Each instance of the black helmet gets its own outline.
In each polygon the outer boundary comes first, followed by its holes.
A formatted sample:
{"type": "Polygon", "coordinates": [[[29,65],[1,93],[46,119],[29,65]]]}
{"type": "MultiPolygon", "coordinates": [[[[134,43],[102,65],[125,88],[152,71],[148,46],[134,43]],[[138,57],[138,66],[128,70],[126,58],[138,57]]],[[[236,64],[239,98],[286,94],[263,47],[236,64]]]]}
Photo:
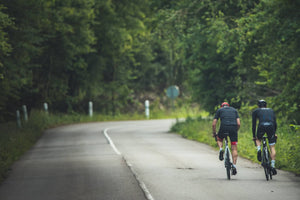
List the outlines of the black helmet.
{"type": "Polygon", "coordinates": [[[267,102],[264,100],[259,100],[257,104],[260,108],[262,107],[266,107],[267,106],[267,102]]]}

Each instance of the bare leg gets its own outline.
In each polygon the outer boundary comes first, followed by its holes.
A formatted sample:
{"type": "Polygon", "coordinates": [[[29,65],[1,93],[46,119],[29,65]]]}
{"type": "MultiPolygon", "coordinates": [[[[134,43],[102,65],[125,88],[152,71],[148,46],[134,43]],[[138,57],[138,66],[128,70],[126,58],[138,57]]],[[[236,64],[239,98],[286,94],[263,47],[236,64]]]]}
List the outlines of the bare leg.
{"type": "Polygon", "coordinates": [[[275,160],[276,156],[275,143],[274,145],[270,145],[271,155],[271,161],[272,159],[271,164],[273,176],[274,175],[278,174],[277,173],[276,169],[275,168],[275,160]]]}
{"type": "Polygon", "coordinates": [[[270,145],[271,155],[271,159],[274,160],[276,159],[276,154],[275,145],[270,145]]]}
{"type": "Polygon", "coordinates": [[[217,143],[220,150],[223,146],[223,141],[221,141],[217,140],[217,143]]]}
{"type": "Polygon", "coordinates": [[[232,152],[233,164],[236,165],[238,156],[237,145],[231,145],[232,152]]]}
{"type": "Polygon", "coordinates": [[[261,140],[257,139],[256,140],[256,144],[257,146],[261,146],[261,140]]]}

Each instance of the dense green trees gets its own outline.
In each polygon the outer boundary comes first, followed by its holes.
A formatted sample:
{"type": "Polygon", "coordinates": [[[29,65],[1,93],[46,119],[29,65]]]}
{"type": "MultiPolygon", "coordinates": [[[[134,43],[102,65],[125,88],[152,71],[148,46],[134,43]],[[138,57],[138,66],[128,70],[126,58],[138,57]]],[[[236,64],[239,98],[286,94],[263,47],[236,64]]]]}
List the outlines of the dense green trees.
{"type": "Polygon", "coordinates": [[[249,1],[245,0],[233,1],[216,1],[209,0],[188,2],[183,1],[174,8],[179,18],[184,19],[175,21],[181,24],[183,36],[182,36],[186,54],[183,58],[186,68],[189,73],[189,86],[192,90],[192,96],[205,107],[208,111],[213,112],[217,104],[224,100],[230,101],[235,107],[239,107],[244,103],[254,104],[259,98],[266,98],[270,104],[282,115],[295,119],[299,122],[300,118],[299,111],[299,80],[300,72],[299,59],[300,55],[299,36],[300,21],[299,8],[299,2],[294,1],[274,0],[249,1]]]}
{"type": "MultiPolygon", "coordinates": [[[[300,37],[299,33],[300,29],[300,13],[298,12],[300,5],[300,1],[293,1],[278,0],[274,1],[263,1],[245,16],[238,20],[240,49],[239,54],[237,58],[240,70],[247,66],[253,70],[252,76],[244,75],[244,82],[253,82],[255,87],[252,90],[241,88],[242,90],[251,91],[252,93],[256,92],[256,96],[269,99],[281,114],[289,116],[300,121],[299,108],[300,99],[299,95],[300,89],[299,81],[300,75],[300,37]],[[248,58],[247,62],[244,61],[248,58]]],[[[245,97],[251,98],[250,95],[245,97]]]]}
{"type": "MultiPolygon", "coordinates": [[[[6,57],[11,51],[11,46],[8,42],[8,33],[4,30],[7,28],[12,26],[13,24],[12,19],[6,14],[2,11],[5,9],[1,4],[0,7],[0,84],[0,89],[1,93],[0,98],[0,112],[4,113],[6,109],[6,103],[9,98],[10,91],[9,86],[10,85],[8,80],[4,78],[5,70],[3,62],[6,57]]],[[[1,118],[0,116],[0,120],[3,120],[3,114],[1,118]]]]}
{"type": "Polygon", "coordinates": [[[3,59],[4,67],[5,71],[3,80],[1,84],[7,82],[9,92],[3,102],[6,106],[5,110],[1,110],[2,113],[6,111],[11,112],[18,106],[25,104],[31,107],[41,106],[44,101],[54,105],[67,104],[71,105],[71,101],[76,98],[78,87],[83,80],[83,75],[86,70],[87,66],[85,59],[86,54],[92,52],[92,45],[95,40],[93,32],[90,28],[90,24],[93,23],[92,1],[71,1],[66,0],[62,1],[24,1],[20,0],[12,1],[2,1],[7,8],[7,14],[13,18],[15,23],[13,27],[6,29],[9,36],[9,43],[13,47],[10,55],[3,59]]]}
{"type": "Polygon", "coordinates": [[[146,19],[146,13],[148,12],[147,1],[138,1],[133,0],[129,1],[115,0],[117,1],[96,1],[95,14],[96,16],[93,28],[97,41],[95,46],[96,52],[88,55],[91,70],[95,70],[91,78],[95,83],[87,82],[88,91],[89,91],[88,97],[97,103],[98,109],[107,113],[114,113],[127,107],[129,103],[134,103],[131,97],[134,89],[138,89],[138,87],[133,85],[133,81],[144,76],[139,72],[143,64],[147,64],[151,58],[151,46],[147,44],[149,33],[144,23],[146,19]]]}
{"type": "Polygon", "coordinates": [[[253,104],[260,98],[266,98],[277,111],[290,119],[300,121],[299,108],[300,76],[299,3],[291,0],[235,0],[218,1],[214,0],[176,1],[148,0],[30,0],[0,0],[0,104],[1,120],[6,120],[13,116],[17,107],[23,104],[33,107],[41,107],[43,102],[48,102],[51,108],[58,111],[69,111],[85,112],[89,100],[94,102],[94,108],[99,112],[110,113],[125,112],[142,104],[148,92],[162,95],[166,87],[174,84],[179,85],[184,95],[188,95],[210,112],[214,111],[216,106],[224,100],[229,100],[236,108],[248,103],[253,104]]]}

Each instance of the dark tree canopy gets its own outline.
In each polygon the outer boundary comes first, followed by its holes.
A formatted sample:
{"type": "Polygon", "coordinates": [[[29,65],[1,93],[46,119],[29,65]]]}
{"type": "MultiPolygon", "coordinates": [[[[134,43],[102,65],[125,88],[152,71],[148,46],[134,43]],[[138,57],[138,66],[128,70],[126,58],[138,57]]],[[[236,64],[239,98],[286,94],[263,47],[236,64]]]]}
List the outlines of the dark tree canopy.
{"type": "Polygon", "coordinates": [[[17,108],[25,104],[31,108],[41,108],[43,102],[48,102],[51,108],[60,112],[85,112],[88,101],[93,101],[97,112],[109,113],[130,112],[140,106],[147,92],[160,98],[169,85],[179,85],[183,97],[189,97],[210,112],[214,112],[219,103],[226,100],[237,108],[247,105],[254,105],[258,99],[264,98],[280,115],[299,122],[300,88],[300,6],[299,1],[285,0],[247,0],[227,1],[205,0],[186,1],[138,0],[62,0],[58,1],[48,0],[1,0],[0,5],[0,121],[10,120],[14,115],[17,108]]]}

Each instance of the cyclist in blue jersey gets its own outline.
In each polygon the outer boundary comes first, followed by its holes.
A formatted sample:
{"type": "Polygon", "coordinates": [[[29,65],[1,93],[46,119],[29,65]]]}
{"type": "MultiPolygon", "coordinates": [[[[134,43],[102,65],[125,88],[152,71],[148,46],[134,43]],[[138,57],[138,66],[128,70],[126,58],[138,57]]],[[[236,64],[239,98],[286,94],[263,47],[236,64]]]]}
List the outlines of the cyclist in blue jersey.
{"type": "Polygon", "coordinates": [[[223,147],[223,140],[225,136],[224,133],[229,133],[231,144],[233,162],[233,166],[232,175],[236,175],[237,171],[236,169],[236,165],[238,154],[237,148],[238,136],[238,131],[240,127],[240,119],[237,110],[232,107],[231,108],[227,102],[223,102],[220,109],[218,109],[213,120],[212,126],[213,132],[213,137],[217,137],[217,143],[219,147],[220,151],[219,152],[219,160],[223,160],[224,159],[223,154],[224,154],[223,147]],[[220,118],[221,123],[220,128],[218,134],[216,134],[216,125],[219,118],[220,118]]]}
{"type": "Polygon", "coordinates": [[[252,114],[252,124],[253,140],[256,141],[257,149],[257,158],[260,162],[261,160],[261,141],[264,134],[267,133],[270,148],[271,152],[271,166],[272,174],[276,176],[277,172],[275,168],[275,164],[276,152],[275,147],[277,135],[275,134],[276,132],[277,126],[276,119],[274,111],[270,108],[267,108],[267,102],[264,100],[259,100],[258,103],[258,107],[260,108],[255,109],[252,114]],[[257,119],[259,119],[259,123],[257,129],[257,134],[256,131],[256,123],[257,119]]]}

